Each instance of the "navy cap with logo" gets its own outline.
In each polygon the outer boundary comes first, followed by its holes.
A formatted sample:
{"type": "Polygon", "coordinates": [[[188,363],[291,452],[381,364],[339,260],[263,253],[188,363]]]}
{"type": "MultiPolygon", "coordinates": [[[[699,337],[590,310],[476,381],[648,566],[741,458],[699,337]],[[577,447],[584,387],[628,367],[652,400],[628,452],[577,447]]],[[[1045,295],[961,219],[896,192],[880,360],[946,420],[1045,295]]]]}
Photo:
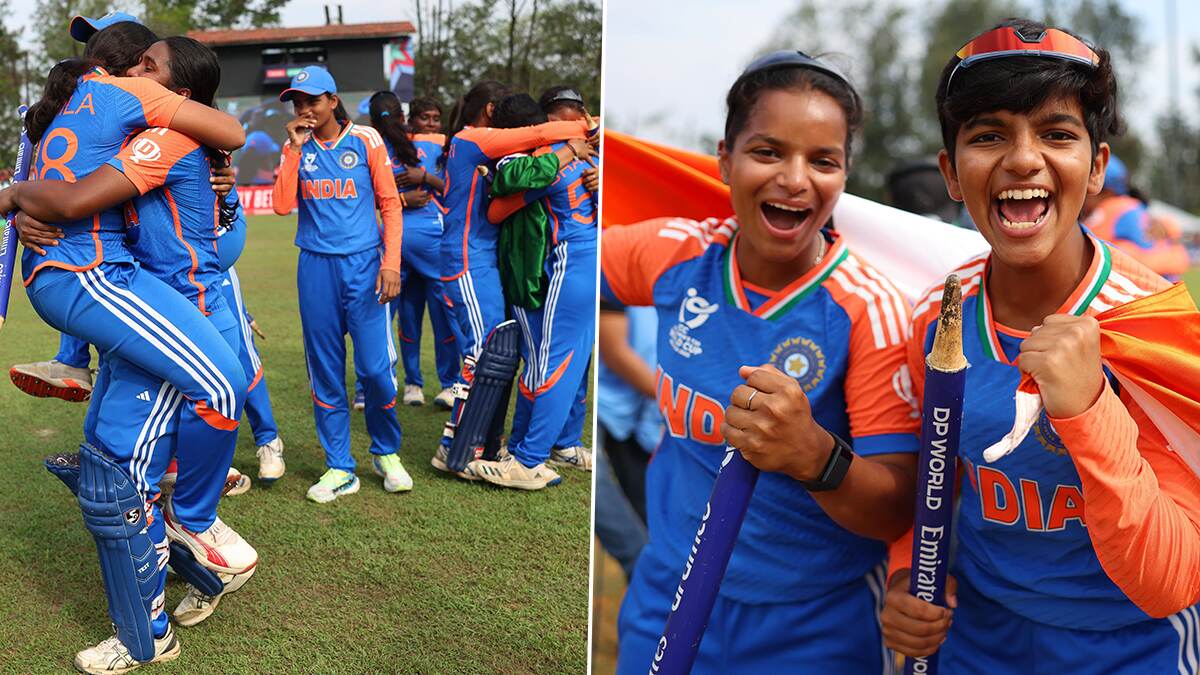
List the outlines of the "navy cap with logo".
{"type": "Polygon", "coordinates": [[[98,18],[93,18],[82,16],[76,16],[71,20],[69,30],[70,36],[78,42],[85,43],[97,32],[117,23],[126,22],[141,23],[137,18],[129,14],[121,12],[110,12],[98,18]]]}
{"type": "Polygon", "coordinates": [[[321,66],[307,66],[294,76],[289,87],[280,94],[279,101],[290,101],[296,92],[304,93],[313,96],[317,96],[325,93],[336,94],[337,90],[336,84],[332,76],[327,69],[321,66]]]}

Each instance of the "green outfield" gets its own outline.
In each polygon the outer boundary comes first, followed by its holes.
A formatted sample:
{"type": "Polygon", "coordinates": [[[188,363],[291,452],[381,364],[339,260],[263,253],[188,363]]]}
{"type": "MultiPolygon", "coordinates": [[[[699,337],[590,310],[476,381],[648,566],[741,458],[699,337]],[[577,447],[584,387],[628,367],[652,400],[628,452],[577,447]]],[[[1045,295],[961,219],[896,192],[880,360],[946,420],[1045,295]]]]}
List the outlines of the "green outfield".
{"type": "MultiPolygon", "coordinates": [[[[353,415],[353,446],[363,490],[324,506],[306,501],[305,490],[325,471],[323,452],[316,441],[297,310],[295,218],[251,217],[249,243],[238,267],[247,305],[269,338],[258,343],[285,449],[288,474],[273,486],[223,501],[220,515],[260,551],[258,573],[242,591],[223,600],[213,616],[197,627],[176,629],[183,651],[178,661],[144,670],[148,673],[536,673],[584,672],[587,648],[590,474],[565,469],[562,485],[535,493],[502,490],[447,478],[429,466],[446,414],[430,406],[399,409],[405,436],[401,457],[415,480],[413,493],[385,494],[369,466],[368,442],[361,414],[353,415]]],[[[110,636],[94,546],[68,491],[41,466],[44,455],[77,449],[86,406],[25,396],[4,379],[0,388],[0,549],[0,673],[69,672],[74,652],[110,636]]],[[[0,365],[52,358],[58,335],[35,316],[21,290],[14,289],[12,310],[0,336],[0,365]]],[[[255,449],[247,424],[233,465],[256,476],[255,449]]],[[[427,399],[438,391],[432,360],[432,337],[427,325],[423,338],[427,399]]],[[[183,584],[169,581],[166,606],[172,610],[183,595],[183,584]]]]}

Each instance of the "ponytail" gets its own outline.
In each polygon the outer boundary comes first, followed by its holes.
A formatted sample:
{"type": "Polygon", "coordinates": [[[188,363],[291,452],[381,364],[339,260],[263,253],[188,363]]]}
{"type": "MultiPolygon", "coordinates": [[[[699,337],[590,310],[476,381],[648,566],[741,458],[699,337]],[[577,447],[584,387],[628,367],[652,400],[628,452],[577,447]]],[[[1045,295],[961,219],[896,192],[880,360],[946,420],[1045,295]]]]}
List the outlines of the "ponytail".
{"type": "Polygon", "coordinates": [[[74,58],[59,62],[53,67],[48,75],[41,99],[31,106],[25,116],[26,130],[31,143],[38,143],[59,112],[67,105],[75,91],[79,78],[99,64],[92,59],[74,58]]]}
{"type": "Polygon", "coordinates": [[[450,123],[442,154],[438,161],[439,168],[444,168],[445,164],[448,159],[451,143],[454,136],[470,123],[474,122],[484,111],[489,103],[497,102],[508,94],[508,88],[503,84],[494,80],[486,80],[477,84],[464,96],[459,98],[452,109],[450,115],[450,123]]]}
{"type": "Polygon", "coordinates": [[[418,166],[420,161],[416,149],[408,135],[399,99],[390,91],[381,91],[373,94],[369,101],[369,113],[372,125],[390,144],[401,164],[408,166],[418,166]]]}

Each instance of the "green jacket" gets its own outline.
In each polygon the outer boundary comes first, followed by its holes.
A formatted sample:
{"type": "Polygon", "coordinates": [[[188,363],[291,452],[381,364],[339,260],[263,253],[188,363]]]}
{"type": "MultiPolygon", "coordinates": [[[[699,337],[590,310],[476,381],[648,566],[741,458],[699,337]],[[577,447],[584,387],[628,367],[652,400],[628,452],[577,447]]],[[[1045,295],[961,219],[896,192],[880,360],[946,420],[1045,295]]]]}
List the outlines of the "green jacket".
{"type": "MultiPolygon", "coordinates": [[[[549,250],[549,217],[543,204],[536,202],[526,206],[501,223],[497,247],[499,270],[504,294],[509,303],[528,309],[538,309],[543,305],[549,282],[544,263],[549,250]]],[[[500,197],[549,186],[556,179],[559,169],[558,157],[552,152],[538,156],[526,156],[507,159],[498,166],[490,191],[492,197],[500,197]]]]}

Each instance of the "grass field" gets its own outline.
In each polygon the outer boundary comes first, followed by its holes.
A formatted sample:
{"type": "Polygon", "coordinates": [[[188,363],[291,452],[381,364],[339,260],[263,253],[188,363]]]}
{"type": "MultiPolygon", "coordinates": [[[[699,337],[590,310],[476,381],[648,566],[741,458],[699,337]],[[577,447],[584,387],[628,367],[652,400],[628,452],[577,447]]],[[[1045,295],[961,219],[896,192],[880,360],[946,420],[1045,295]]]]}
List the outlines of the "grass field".
{"type": "MultiPolygon", "coordinates": [[[[617,636],[616,623],[618,611],[626,588],[624,574],[616,560],[606,554],[596,542],[594,546],[595,564],[592,586],[592,608],[593,634],[591,646],[593,673],[597,675],[606,675],[615,671],[617,651],[617,636]]],[[[1200,266],[1192,268],[1185,276],[1185,281],[1195,301],[1200,305],[1200,266]]]]}
{"type": "MultiPolygon", "coordinates": [[[[398,409],[405,434],[401,457],[416,481],[413,493],[386,494],[370,468],[363,416],[353,415],[353,444],[363,490],[324,506],[306,501],[304,492],[325,471],[323,451],[315,439],[311,400],[305,374],[296,295],[295,218],[251,217],[249,244],[238,266],[247,304],[270,339],[259,343],[275,413],[286,447],[287,475],[275,485],[223,501],[220,514],[261,553],[259,572],[242,591],[223,600],[213,617],[196,627],[177,629],[183,655],[175,662],[146,669],[147,673],[579,673],[585,670],[587,649],[590,474],[567,470],[561,486],[535,493],[509,491],[447,478],[429,466],[446,415],[431,406],[398,409]]],[[[85,406],[23,395],[6,381],[0,383],[0,471],[5,480],[0,507],[0,674],[69,672],[75,651],[110,636],[93,542],[68,491],[41,466],[44,455],[77,449],[85,406]]],[[[57,334],[36,318],[22,291],[14,289],[12,310],[0,336],[0,365],[51,358],[57,349],[57,334]]],[[[233,464],[253,477],[257,472],[255,449],[247,426],[233,464]]],[[[429,400],[438,390],[432,362],[431,330],[424,331],[426,394],[429,400]]],[[[183,584],[169,581],[166,606],[172,610],[183,595],[183,584]]]]}

